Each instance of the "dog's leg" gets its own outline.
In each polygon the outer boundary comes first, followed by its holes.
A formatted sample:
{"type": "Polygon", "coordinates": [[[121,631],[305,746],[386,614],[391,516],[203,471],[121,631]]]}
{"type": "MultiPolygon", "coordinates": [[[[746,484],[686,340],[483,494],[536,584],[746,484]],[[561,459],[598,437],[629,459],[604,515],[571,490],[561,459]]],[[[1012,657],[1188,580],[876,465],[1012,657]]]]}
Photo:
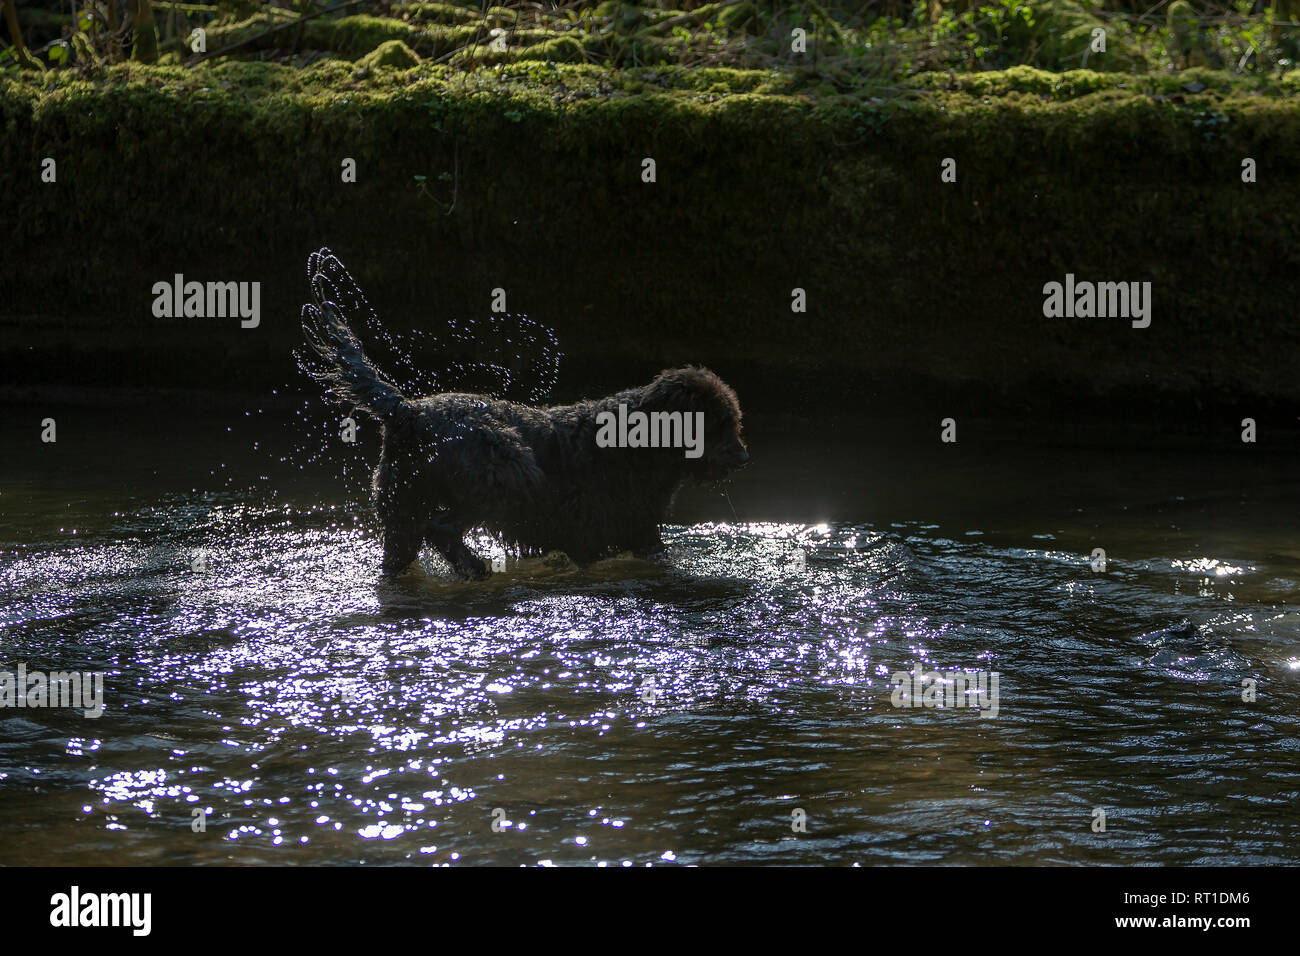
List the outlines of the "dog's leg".
{"type": "Polygon", "coordinates": [[[481,579],[487,577],[488,569],[487,564],[465,544],[462,530],[445,519],[436,517],[429,520],[425,527],[425,540],[443,556],[461,576],[471,579],[481,579]]]}
{"type": "Polygon", "coordinates": [[[418,557],[424,541],[420,497],[412,479],[403,465],[406,459],[395,452],[386,434],[380,462],[374,480],[376,510],[382,528],[383,550],[382,572],[385,578],[395,578],[408,568],[418,557]]]}
{"type": "Polygon", "coordinates": [[[384,551],[382,567],[383,575],[388,578],[394,578],[398,576],[418,558],[423,539],[417,529],[400,526],[386,525],[383,531],[383,543],[384,551]]]}

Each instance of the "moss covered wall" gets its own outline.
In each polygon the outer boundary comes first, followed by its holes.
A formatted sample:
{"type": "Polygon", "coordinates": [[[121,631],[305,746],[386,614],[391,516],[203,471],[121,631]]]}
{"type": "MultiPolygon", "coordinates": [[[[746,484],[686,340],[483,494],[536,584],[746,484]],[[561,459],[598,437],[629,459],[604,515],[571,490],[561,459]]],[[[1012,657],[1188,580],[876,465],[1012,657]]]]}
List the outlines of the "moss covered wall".
{"type": "Polygon", "coordinates": [[[288,381],[307,252],[326,243],[350,266],[387,322],[399,328],[488,311],[492,288],[506,288],[509,306],[555,327],[566,355],[561,381],[571,389],[621,371],[697,360],[779,397],[783,373],[818,370],[868,390],[946,389],[966,383],[1029,401],[1166,390],[1178,396],[1299,398],[1300,108],[1291,89],[1241,90],[1210,74],[1205,92],[1119,87],[1126,79],[1017,70],[960,81],[934,76],[890,98],[764,91],[764,75],[702,70],[688,80],[642,71],[617,77],[566,67],[458,79],[431,69],[354,78],[351,64],[322,64],[314,74],[250,62],[205,69],[117,69],[96,81],[0,81],[0,189],[7,215],[0,275],[0,374],[8,381],[278,386],[288,381]],[[153,319],[151,285],[180,272],[189,279],[262,281],[262,327],[246,331],[228,319],[153,319]],[[1152,281],[1153,325],[1137,331],[1120,319],[1044,319],[1042,285],[1072,272],[1081,279],[1152,281]],[[58,159],[58,183],[40,183],[40,159],[58,159]],[[958,183],[940,183],[941,158],[957,158],[958,183]],[[1259,182],[1241,183],[1241,158],[1257,159],[1259,182]],[[807,289],[808,313],[791,313],[791,288],[807,289]],[[342,158],[357,159],[358,182],[341,183],[342,158]],[[655,158],[658,182],[641,182],[641,160],[655,158]]]}

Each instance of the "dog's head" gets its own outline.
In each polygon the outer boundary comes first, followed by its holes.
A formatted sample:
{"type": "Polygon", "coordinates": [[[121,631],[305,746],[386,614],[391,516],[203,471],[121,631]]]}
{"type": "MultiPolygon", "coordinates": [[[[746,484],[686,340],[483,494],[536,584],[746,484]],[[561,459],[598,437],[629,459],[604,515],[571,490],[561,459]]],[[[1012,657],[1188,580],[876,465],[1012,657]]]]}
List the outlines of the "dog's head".
{"type": "Polygon", "coordinates": [[[735,392],[713,372],[703,367],[689,366],[662,371],[646,389],[640,406],[646,410],[703,414],[703,448],[699,458],[684,458],[689,475],[701,480],[714,481],[722,479],[748,462],[749,454],[742,438],[740,406],[735,392]]]}

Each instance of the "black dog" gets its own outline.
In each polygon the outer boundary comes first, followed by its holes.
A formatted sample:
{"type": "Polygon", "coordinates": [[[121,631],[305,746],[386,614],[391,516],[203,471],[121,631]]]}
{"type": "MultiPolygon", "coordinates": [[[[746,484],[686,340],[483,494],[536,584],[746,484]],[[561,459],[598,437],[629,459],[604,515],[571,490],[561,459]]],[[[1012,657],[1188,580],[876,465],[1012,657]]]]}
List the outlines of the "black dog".
{"type": "Polygon", "coordinates": [[[718,480],[745,463],[749,457],[741,435],[741,411],[734,391],[707,368],[688,367],[663,371],[650,384],[601,399],[541,409],[474,394],[446,393],[408,399],[369,362],[348,322],[333,280],[347,272],[326,248],[308,260],[313,302],[303,307],[305,338],[320,360],[305,365],[332,397],[363,410],[383,424],[383,449],[374,478],[375,501],[383,529],[384,575],[395,576],[407,568],[427,541],[464,577],[484,577],[487,565],[463,541],[467,530],[482,528],[526,555],[558,550],[582,564],[622,550],[646,554],[662,546],[659,527],[684,480],[718,480]],[[639,420],[650,423],[639,435],[613,426],[639,420]]]}

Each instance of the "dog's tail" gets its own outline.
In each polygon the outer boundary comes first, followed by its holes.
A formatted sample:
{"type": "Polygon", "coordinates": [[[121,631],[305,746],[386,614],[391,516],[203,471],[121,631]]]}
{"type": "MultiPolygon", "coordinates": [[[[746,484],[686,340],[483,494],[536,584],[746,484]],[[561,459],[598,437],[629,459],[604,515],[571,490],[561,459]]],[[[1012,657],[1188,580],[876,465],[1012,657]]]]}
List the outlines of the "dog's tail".
{"type": "Polygon", "coordinates": [[[355,405],[385,423],[396,423],[415,415],[415,410],[398,388],[389,382],[365,356],[361,343],[349,325],[348,314],[368,306],[348,271],[327,247],[308,258],[308,275],[313,302],[303,305],[302,320],[304,338],[311,352],[302,354],[301,367],[323,385],[329,395],[343,403],[355,405]]]}

